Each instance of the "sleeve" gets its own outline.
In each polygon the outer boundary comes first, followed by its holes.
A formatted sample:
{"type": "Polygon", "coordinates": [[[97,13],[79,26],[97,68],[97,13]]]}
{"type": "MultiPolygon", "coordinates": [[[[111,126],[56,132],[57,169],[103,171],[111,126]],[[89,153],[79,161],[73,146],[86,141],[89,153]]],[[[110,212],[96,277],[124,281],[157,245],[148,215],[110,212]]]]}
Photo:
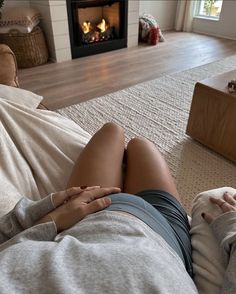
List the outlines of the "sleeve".
{"type": "Polygon", "coordinates": [[[226,270],[225,274],[222,288],[220,292],[226,294],[236,293],[236,212],[229,212],[223,214],[218,217],[212,222],[211,226],[215,235],[219,242],[225,264],[226,264],[226,270]]]}
{"type": "Polygon", "coordinates": [[[23,198],[15,205],[14,209],[0,219],[0,245],[5,242],[12,238],[18,234],[34,226],[35,222],[47,214],[55,208],[52,199],[52,193],[50,195],[38,201],[33,201],[27,198],[23,198]]]}

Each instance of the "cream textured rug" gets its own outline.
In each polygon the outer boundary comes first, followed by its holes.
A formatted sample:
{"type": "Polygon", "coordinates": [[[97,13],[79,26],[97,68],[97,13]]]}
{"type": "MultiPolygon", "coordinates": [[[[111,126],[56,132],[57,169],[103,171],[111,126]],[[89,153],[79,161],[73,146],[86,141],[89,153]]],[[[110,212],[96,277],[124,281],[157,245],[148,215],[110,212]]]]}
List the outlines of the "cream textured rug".
{"type": "Polygon", "coordinates": [[[157,79],[139,84],[135,86],[101,97],[86,102],[61,109],[56,112],[73,120],[80,126],[91,134],[94,134],[105,122],[114,121],[125,128],[127,141],[131,138],[137,136],[143,136],[153,141],[162,153],[167,161],[174,177],[184,205],[190,212],[191,202],[195,195],[203,191],[219,187],[226,186],[236,187],[236,165],[189,138],[185,133],[191,102],[194,86],[196,82],[231,70],[236,69],[236,55],[225,59],[209,64],[181,72],[167,75],[157,79]]]}

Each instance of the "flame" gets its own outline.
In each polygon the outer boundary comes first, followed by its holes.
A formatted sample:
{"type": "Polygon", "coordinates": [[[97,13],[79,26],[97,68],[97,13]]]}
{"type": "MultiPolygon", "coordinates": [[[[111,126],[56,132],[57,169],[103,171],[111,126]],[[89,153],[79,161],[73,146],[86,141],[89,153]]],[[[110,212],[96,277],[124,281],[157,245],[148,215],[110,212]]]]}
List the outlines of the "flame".
{"type": "Polygon", "coordinates": [[[83,31],[85,34],[91,31],[92,27],[91,29],[91,23],[89,22],[83,22],[82,27],[83,31]]]}
{"type": "Polygon", "coordinates": [[[105,32],[108,27],[108,25],[106,23],[105,19],[102,19],[101,23],[100,23],[96,26],[102,31],[100,32],[105,32]]]}

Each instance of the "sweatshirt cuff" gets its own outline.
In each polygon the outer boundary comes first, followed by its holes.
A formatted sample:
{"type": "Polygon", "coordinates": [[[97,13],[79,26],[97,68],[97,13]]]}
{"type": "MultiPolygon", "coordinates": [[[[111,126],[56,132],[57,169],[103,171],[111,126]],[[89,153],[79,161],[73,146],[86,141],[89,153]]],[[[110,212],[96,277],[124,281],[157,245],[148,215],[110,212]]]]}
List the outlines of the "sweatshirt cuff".
{"type": "Polygon", "coordinates": [[[29,199],[25,198],[18,202],[17,207],[16,205],[15,213],[19,221],[24,229],[26,229],[34,225],[36,221],[37,221],[53,210],[55,207],[53,203],[52,197],[52,193],[46,197],[38,201],[33,201],[29,199]]]}
{"type": "Polygon", "coordinates": [[[34,226],[35,232],[36,240],[43,241],[53,241],[57,234],[57,229],[56,225],[54,221],[50,221],[50,222],[39,224],[34,226]]]}
{"type": "Polygon", "coordinates": [[[54,241],[55,238],[57,234],[57,230],[54,222],[50,222],[46,223],[40,224],[27,229],[19,233],[12,238],[1,244],[0,245],[0,252],[16,244],[27,241],[31,240],[32,241],[54,241]]]}

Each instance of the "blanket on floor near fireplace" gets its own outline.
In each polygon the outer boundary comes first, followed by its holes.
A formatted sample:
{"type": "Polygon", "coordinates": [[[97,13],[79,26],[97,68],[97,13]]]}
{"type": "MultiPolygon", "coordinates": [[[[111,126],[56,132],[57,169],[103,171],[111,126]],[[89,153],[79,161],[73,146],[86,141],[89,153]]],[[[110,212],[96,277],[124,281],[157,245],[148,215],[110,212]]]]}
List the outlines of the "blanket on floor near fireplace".
{"type": "Polygon", "coordinates": [[[18,200],[24,196],[37,200],[52,192],[64,189],[72,169],[74,163],[81,151],[91,136],[74,122],[54,112],[36,109],[31,109],[9,101],[0,98],[0,178],[1,182],[0,189],[0,216],[12,209],[18,200]]]}

